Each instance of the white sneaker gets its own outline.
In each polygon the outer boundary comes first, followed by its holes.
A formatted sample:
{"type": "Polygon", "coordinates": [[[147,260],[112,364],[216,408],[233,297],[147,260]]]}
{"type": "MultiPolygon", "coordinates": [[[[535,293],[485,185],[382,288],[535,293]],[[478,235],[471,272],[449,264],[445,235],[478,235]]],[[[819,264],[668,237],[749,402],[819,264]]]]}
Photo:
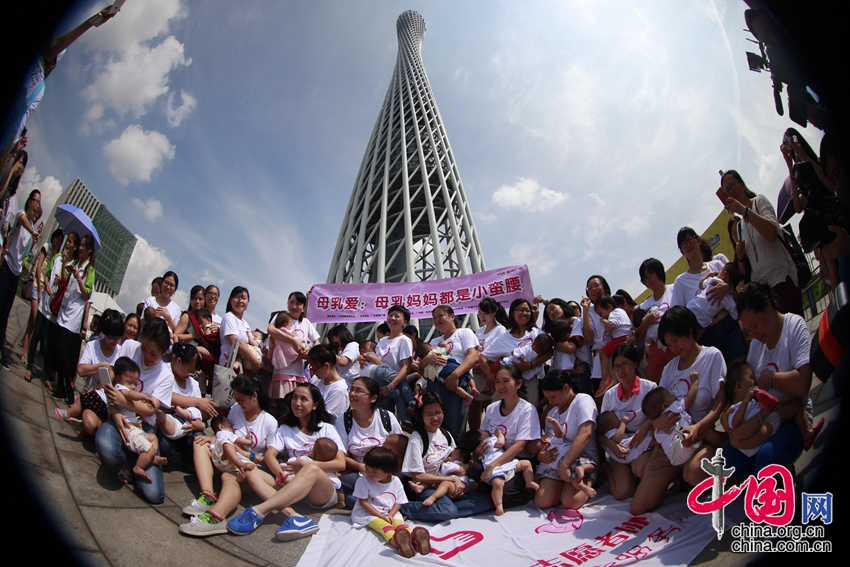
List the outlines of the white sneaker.
{"type": "Polygon", "coordinates": [[[203,521],[197,516],[192,516],[189,523],[183,524],[179,526],[179,531],[187,535],[203,537],[211,535],[225,534],[228,532],[227,527],[227,523],[223,521],[214,524],[203,521]]]}
{"type": "Polygon", "coordinates": [[[182,509],[182,513],[189,516],[197,516],[209,510],[214,506],[210,505],[207,505],[195,499],[193,499],[190,504],[182,509]]]}

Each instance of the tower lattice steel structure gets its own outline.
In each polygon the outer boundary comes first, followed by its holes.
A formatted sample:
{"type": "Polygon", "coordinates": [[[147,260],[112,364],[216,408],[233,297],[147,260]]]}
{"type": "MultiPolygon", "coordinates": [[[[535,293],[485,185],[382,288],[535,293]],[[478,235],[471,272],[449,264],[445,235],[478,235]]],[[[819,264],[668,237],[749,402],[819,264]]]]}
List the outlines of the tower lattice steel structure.
{"type": "Polygon", "coordinates": [[[393,75],[361,164],[343,222],[328,276],[328,283],[410,282],[453,277],[486,270],[478,237],[451,147],[422,62],[421,47],[426,28],[424,18],[416,11],[406,11],[396,20],[399,50],[393,75]]]}

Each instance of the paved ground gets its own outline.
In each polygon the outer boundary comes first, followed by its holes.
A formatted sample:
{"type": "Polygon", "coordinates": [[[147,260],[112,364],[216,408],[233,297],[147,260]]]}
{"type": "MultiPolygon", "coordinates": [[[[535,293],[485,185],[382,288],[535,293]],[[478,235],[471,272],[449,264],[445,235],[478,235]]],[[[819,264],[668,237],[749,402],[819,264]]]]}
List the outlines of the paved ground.
{"type": "MultiPolygon", "coordinates": [[[[164,468],[166,499],[162,505],[151,505],[133,493],[132,487],[122,485],[98,460],[92,443],[82,441],[73,427],[56,418],[54,408],[66,408],[64,403],[53,400],[38,378],[29,383],[23,380],[24,367],[20,362],[20,346],[13,349],[11,372],[0,371],[0,418],[10,447],[16,456],[16,466],[42,505],[40,515],[51,522],[57,534],[82,565],[170,565],[190,560],[193,565],[296,565],[310,539],[286,543],[276,541],[273,534],[283,517],[273,518],[251,536],[241,537],[227,535],[196,539],[180,535],[176,526],[186,521],[180,510],[200,491],[193,474],[177,457],[164,468]]],[[[722,542],[711,542],[692,564],[728,567],[745,565],[762,558],[756,554],[735,554],[730,552],[731,538],[726,536],[722,542]]],[[[830,383],[825,386],[817,382],[812,391],[816,415],[825,414],[829,423],[837,415],[838,402],[833,399],[830,383]]],[[[831,433],[829,426],[814,450],[804,455],[797,464],[797,471],[806,485],[816,472],[824,441],[831,433]]],[[[28,310],[20,299],[16,300],[6,335],[11,344],[19,343],[28,310]]],[[[32,558],[55,553],[51,538],[44,534],[39,538],[42,548],[32,547],[32,558]]],[[[8,540],[17,536],[7,529],[2,536],[8,540]]],[[[22,543],[28,543],[27,531],[22,529],[22,543]]],[[[247,495],[242,504],[255,503],[247,495]]]]}

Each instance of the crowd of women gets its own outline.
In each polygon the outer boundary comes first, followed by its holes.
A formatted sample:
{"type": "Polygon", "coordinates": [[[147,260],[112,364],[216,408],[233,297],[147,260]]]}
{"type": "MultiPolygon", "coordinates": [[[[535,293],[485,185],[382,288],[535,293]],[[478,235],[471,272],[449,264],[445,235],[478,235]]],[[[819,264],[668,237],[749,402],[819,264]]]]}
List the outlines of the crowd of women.
{"type": "MultiPolygon", "coordinates": [[[[142,411],[144,430],[157,435],[161,457],[180,452],[195,470],[201,492],[183,511],[190,518],[179,530],[193,536],[250,532],[277,510],[286,516],[277,534],[284,541],[316,532],[318,526],[289,507],[300,502],[315,509],[358,505],[358,479],[371,472],[364,460],[376,446],[390,449],[397,463],[393,471],[407,479],[406,503],[399,508],[404,517],[436,522],[487,512],[495,505],[487,494],[495,472],[519,459],[531,460],[539,472],[532,501],[543,510],[558,505],[574,509],[586,504],[605,481],[615,499],[629,499],[633,514],[657,508],[675,480],[693,486],[706,476],[699,463],[720,448],[739,476],[774,462],[790,467],[803,450],[803,435],[792,419],[780,425],[756,452],[732,448],[721,417],[731,403],[724,386],[728,366],[747,360],[759,385],[781,403],[807,405],[812,376],[808,340],[793,263],[785,262],[777,223],[769,200],[751,193],[735,171],[723,174],[722,191],[727,209],[741,216],[729,228],[736,243],[736,263],[747,266],[738,282],[722,278],[732,264],[689,227],[679,230],[677,244],[689,268],[668,285],[663,264],[652,257],[639,264],[640,280],[652,294],[639,306],[622,289],[615,293],[602,275],[591,275],[578,301],[538,298],[513,300],[508,310],[490,297],[479,302],[477,331],[459,327],[451,305],[437,306],[432,313],[434,336],[425,350],[404,306],[392,306],[375,340],[356,341],[346,326],[331,327],[324,341],[305,315],[307,297],[298,291],[289,296],[286,310],[273,314],[266,331],[251,330],[244,317],[251,300],[248,288],[237,286],[228,294],[223,315],[218,315],[219,288],[194,285],[185,312],[172,299],[179,286],[178,275],[170,271],[152,282],[151,295],[126,319],[115,310],[103,312],[81,356],[94,273],[92,237],[57,233],[41,248],[26,297],[33,302],[32,329],[26,347],[26,379],[30,381],[38,343],[44,346],[44,381],[55,397],[65,400],[69,408],[56,410],[60,419],[81,421],[84,436],[92,437],[101,461],[152,503],[165,499],[161,459],[137,475],[126,472],[137,456],[127,448],[120,410],[140,409],[138,398],[111,384],[98,384],[92,377],[125,356],[139,367],[139,388],[154,409],[142,411]],[[226,412],[235,435],[246,440],[240,463],[225,468],[215,450],[228,426],[217,421],[210,436],[208,420],[224,412],[206,395],[215,366],[224,364],[236,343],[240,374],[230,383],[236,404],[226,412]],[[693,383],[696,393],[687,409],[690,425],[681,430],[690,458],[674,465],[653,434],[679,427],[678,415],[649,420],[642,409],[645,396],[658,387],[681,399],[693,383]],[[467,428],[505,436],[502,452],[485,464],[460,454],[469,480],[443,471],[467,428]],[[615,441],[597,426],[600,413],[613,412],[631,441],[615,441]],[[698,321],[692,302],[699,295],[716,307],[709,318],[698,321]],[[246,492],[252,492],[262,501],[229,520],[246,492]],[[321,458],[316,447],[323,437],[334,442],[337,454],[321,458]],[[617,334],[618,310],[625,316],[627,332],[617,334]],[[436,498],[435,491],[446,481],[450,492],[436,498]],[[575,479],[577,465],[590,472],[575,479]]],[[[38,198],[31,195],[13,230],[0,276],[2,286],[13,284],[16,248],[39,216],[38,198]]],[[[523,475],[506,475],[500,508],[527,502],[531,494],[523,475]]]]}

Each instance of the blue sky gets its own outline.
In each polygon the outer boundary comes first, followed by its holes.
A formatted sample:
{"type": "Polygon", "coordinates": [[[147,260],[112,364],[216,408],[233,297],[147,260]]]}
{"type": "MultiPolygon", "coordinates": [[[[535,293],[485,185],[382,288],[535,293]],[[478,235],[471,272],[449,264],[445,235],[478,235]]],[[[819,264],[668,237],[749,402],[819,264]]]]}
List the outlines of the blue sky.
{"type": "MultiPolygon", "coordinates": [[[[719,169],[737,168],[750,187],[774,200],[787,171],[779,147],[784,129],[794,124],[774,112],[769,75],[748,72],[745,53],[756,46],[746,41],[743,1],[671,2],[542,1],[526,2],[180,2],[176,0],[129,0],[116,18],[75,42],[48,80],[44,99],[30,121],[30,159],[24,187],[41,187],[46,207],[77,175],[139,239],[118,302],[128,310],[145,297],[150,279],[171,268],[182,278],[176,300],[185,308],[188,289],[196,283],[219,285],[225,298],[234,285],[248,286],[252,298],[246,317],[255,326],[264,322],[269,311],[283,307],[288,293],[324,281],[355,177],[392,74],[397,52],[395,20],[405,9],[419,10],[426,22],[423,59],[471,206],[488,268],[527,263],[537,293],[579,300],[588,275],[602,273],[614,287],[641,293],[636,268],[651,255],[669,266],[679,255],[674,238],[681,225],[703,230],[720,210],[715,194],[719,169]]],[[[84,2],[64,25],[68,30],[107,2],[84,2]]],[[[810,127],[802,133],[816,149],[822,134],[810,127]]]]}

